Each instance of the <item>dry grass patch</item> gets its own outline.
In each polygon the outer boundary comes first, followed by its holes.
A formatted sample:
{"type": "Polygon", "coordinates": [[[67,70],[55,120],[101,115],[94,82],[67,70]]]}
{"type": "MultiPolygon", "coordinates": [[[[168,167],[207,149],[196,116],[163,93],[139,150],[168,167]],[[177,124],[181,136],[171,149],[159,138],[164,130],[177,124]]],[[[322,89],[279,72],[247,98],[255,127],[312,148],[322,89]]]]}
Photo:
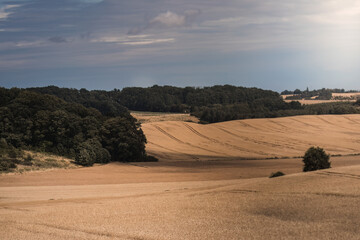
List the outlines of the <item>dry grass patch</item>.
{"type": "Polygon", "coordinates": [[[32,171],[41,171],[51,169],[55,169],[60,168],[65,169],[78,168],[79,166],[73,163],[73,160],[68,158],[47,153],[43,153],[30,151],[22,151],[25,153],[23,155],[23,159],[18,159],[18,163],[16,168],[11,172],[16,173],[22,173],[32,171]]]}
{"type": "Polygon", "coordinates": [[[176,121],[191,122],[198,123],[199,119],[189,114],[183,113],[169,113],[149,112],[143,112],[133,111],[132,110],[131,115],[135,118],[141,123],[159,122],[162,121],[176,121]]]}

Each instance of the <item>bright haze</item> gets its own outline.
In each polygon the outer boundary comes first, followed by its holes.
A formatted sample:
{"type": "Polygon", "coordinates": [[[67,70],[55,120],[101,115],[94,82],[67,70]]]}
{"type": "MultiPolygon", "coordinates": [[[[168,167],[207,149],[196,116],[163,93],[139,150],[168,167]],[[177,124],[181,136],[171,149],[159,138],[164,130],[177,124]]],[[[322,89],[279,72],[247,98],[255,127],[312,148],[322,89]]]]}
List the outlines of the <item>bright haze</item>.
{"type": "Polygon", "coordinates": [[[140,0],[134,1],[112,0],[0,0],[0,87],[25,87],[55,85],[62,87],[97,89],[109,89],[131,86],[145,87],[154,85],[195,86],[208,86],[218,84],[227,84],[276,90],[313,89],[325,87],[330,88],[360,89],[360,0],[321,0],[317,1],[299,0],[271,0],[267,1],[253,0],[140,0]]]}

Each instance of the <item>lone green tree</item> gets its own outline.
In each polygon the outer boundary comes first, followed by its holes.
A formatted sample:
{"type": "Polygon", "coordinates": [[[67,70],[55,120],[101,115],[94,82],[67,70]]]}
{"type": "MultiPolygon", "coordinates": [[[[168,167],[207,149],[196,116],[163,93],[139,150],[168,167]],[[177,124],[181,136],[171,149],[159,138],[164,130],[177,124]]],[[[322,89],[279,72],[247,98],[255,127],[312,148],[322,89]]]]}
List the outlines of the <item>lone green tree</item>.
{"type": "Polygon", "coordinates": [[[314,171],[316,170],[330,168],[331,166],[331,162],[329,161],[330,157],[330,155],[326,154],[324,150],[322,148],[318,147],[310,147],[306,152],[303,158],[304,166],[303,171],[305,172],[310,171],[314,171]]]}

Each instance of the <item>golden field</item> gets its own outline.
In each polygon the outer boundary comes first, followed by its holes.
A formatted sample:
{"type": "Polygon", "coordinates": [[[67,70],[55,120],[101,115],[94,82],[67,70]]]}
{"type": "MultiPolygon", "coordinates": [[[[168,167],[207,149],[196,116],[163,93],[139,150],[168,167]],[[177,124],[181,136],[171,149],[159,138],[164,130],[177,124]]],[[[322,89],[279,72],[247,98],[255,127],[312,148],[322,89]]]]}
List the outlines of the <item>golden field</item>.
{"type": "Polygon", "coordinates": [[[316,115],[312,116],[302,116],[268,119],[260,119],[238,120],[207,125],[203,125],[187,122],[174,121],[150,123],[143,124],[142,128],[148,140],[147,151],[163,160],[207,160],[214,159],[235,158],[253,159],[254,158],[278,158],[302,156],[307,148],[311,146],[319,146],[325,149],[329,153],[337,155],[343,155],[356,154],[360,153],[360,115],[316,115]]]}
{"type": "Polygon", "coordinates": [[[87,168],[65,169],[17,174],[0,175],[0,214],[2,239],[283,239],[359,239],[360,231],[358,225],[360,218],[360,156],[356,155],[360,150],[360,115],[343,115],[338,116],[304,116],[270,119],[241,120],[207,125],[176,121],[147,122],[142,127],[148,139],[147,152],[160,158],[160,162],[144,163],[114,163],[87,168]],[[303,174],[301,158],[293,158],[302,155],[308,147],[313,145],[323,147],[328,153],[346,155],[331,158],[333,168],[303,174]],[[275,178],[268,178],[271,172],[283,171],[287,176],[275,178]]]}
{"type": "Polygon", "coordinates": [[[303,105],[320,104],[325,103],[342,102],[355,102],[357,101],[353,99],[349,100],[350,99],[344,100],[334,100],[336,99],[328,100],[309,100],[303,99],[301,100],[285,100],[283,101],[290,103],[288,102],[296,101],[300,102],[303,105]]]}

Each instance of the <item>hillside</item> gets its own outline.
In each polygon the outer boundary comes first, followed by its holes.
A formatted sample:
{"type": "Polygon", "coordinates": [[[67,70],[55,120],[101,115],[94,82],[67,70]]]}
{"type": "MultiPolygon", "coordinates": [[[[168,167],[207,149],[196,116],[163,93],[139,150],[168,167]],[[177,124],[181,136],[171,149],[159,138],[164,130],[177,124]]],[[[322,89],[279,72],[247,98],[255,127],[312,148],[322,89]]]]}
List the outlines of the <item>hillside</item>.
{"type": "MultiPolygon", "coordinates": [[[[1,230],[3,239],[90,239],[245,239],[280,239],[354,239],[358,239],[359,233],[358,222],[360,214],[357,210],[360,196],[360,164],[349,167],[339,167],[315,172],[294,174],[274,179],[264,178],[238,179],[226,180],[228,172],[217,168],[217,174],[222,176],[223,180],[211,180],[206,172],[198,172],[199,168],[188,169],[187,173],[192,175],[192,179],[183,179],[184,169],[176,167],[159,168],[151,165],[160,163],[148,163],[142,167],[117,165],[113,163],[106,173],[99,167],[57,171],[62,173],[64,179],[76,172],[89,171],[86,175],[66,186],[48,186],[47,177],[42,176],[42,182],[28,181],[24,184],[29,186],[0,187],[1,196],[0,203],[1,230]],[[139,181],[119,184],[123,182],[111,180],[115,173],[124,179],[133,173],[143,177],[139,181]],[[107,178],[107,184],[99,185],[88,185],[99,176],[107,178]]],[[[248,172],[252,172],[253,166],[243,169],[248,172]]],[[[267,172],[259,164],[258,169],[267,172]]]]}
{"type": "Polygon", "coordinates": [[[357,210],[360,194],[360,156],[331,157],[332,169],[303,173],[301,158],[279,159],[240,159],[245,157],[258,158],[293,156],[301,156],[309,145],[319,145],[332,154],[355,154],[359,149],[360,115],[323,115],[265,119],[240,120],[214,124],[202,125],[190,122],[164,121],[144,123],[143,129],[148,139],[147,151],[161,158],[160,162],[132,163],[113,163],[82,168],[0,175],[0,230],[4,239],[105,239],[264,239],[318,239],[358,239],[359,234],[358,221],[360,214],[357,210]],[[277,178],[268,178],[271,172],[282,171],[287,175],[277,178]]]}
{"type": "Polygon", "coordinates": [[[302,156],[307,148],[311,146],[320,146],[333,155],[343,155],[356,154],[360,153],[360,143],[359,139],[360,131],[360,115],[325,115],[315,116],[302,116],[268,119],[261,119],[239,120],[213,124],[204,125],[188,122],[173,121],[145,123],[141,126],[148,140],[146,147],[147,152],[165,161],[178,160],[203,160],[233,158],[277,158],[302,156]]]}

